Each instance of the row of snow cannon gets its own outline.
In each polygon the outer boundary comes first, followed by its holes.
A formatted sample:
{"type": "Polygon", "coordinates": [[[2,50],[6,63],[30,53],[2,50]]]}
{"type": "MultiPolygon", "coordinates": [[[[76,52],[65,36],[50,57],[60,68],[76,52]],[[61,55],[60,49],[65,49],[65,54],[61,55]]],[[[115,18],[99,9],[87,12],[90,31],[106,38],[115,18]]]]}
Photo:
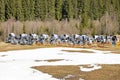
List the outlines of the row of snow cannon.
{"type": "Polygon", "coordinates": [[[16,44],[25,45],[31,45],[35,43],[46,44],[65,44],[76,45],[74,44],[83,45],[88,44],[92,45],[93,43],[97,43],[101,44],[106,43],[110,43],[112,42],[112,38],[113,36],[102,35],[98,35],[90,36],[86,35],[72,34],[73,35],[65,34],[60,35],[56,34],[50,34],[52,35],[44,34],[38,34],[40,35],[34,34],[26,34],[24,33],[17,35],[13,33],[10,33],[6,39],[6,43],[16,44]]]}

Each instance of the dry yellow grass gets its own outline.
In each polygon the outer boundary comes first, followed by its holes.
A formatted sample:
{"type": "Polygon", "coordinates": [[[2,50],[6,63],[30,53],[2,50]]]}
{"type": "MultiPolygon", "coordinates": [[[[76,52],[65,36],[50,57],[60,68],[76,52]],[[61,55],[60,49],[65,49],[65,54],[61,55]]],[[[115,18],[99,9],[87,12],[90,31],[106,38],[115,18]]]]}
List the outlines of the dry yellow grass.
{"type": "Polygon", "coordinates": [[[72,80],[78,80],[80,76],[79,74],[80,72],[79,71],[79,67],[77,66],[39,66],[37,67],[33,67],[36,69],[41,71],[45,73],[47,73],[51,75],[56,78],[63,79],[65,76],[70,75],[75,75],[74,79],[72,80]]]}
{"type": "MultiPolygon", "coordinates": [[[[98,45],[93,47],[89,45],[88,47],[88,45],[82,46],[78,45],[74,45],[62,44],[53,45],[49,44],[45,44],[44,45],[42,44],[25,45],[14,45],[2,42],[0,42],[0,52],[4,51],[17,50],[33,49],[38,48],[43,48],[56,47],[65,47],[78,48],[82,48],[95,49],[105,51],[111,51],[111,52],[119,54],[120,52],[120,46],[112,47],[112,45],[110,44],[105,44],[104,46],[102,45],[98,45]]],[[[93,53],[88,51],[83,50],[77,51],[69,50],[69,52],[83,52],[84,53],[86,52],[93,53]]]]}
{"type": "Polygon", "coordinates": [[[98,47],[92,49],[94,49],[104,51],[112,51],[110,52],[115,53],[119,54],[120,52],[120,46],[112,47],[114,46],[110,46],[106,48],[102,48],[98,47]]]}
{"type": "Polygon", "coordinates": [[[97,70],[90,72],[85,73],[87,72],[81,72],[83,76],[84,79],[87,80],[120,80],[120,65],[102,65],[102,69],[97,70]]]}
{"type": "Polygon", "coordinates": [[[120,80],[120,65],[101,65],[102,67],[102,69],[97,70],[90,72],[84,72],[80,71],[80,70],[79,66],[75,66],[69,65],[71,66],[41,66],[33,67],[33,68],[41,71],[45,73],[47,73],[51,75],[56,78],[62,79],[66,76],[68,75],[72,75],[73,76],[64,80],[79,80],[79,78],[82,78],[86,80],[120,80]]]}
{"type": "MultiPolygon", "coordinates": [[[[0,52],[4,51],[17,50],[29,49],[42,48],[55,47],[65,47],[78,48],[84,48],[95,49],[105,51],[111,51],[111,52],[119,54],[120,52],[120,46],[117,45],[116,47],[112,47],[112,45],[111,44],[107,44],[94,46],[95,47],[88,45],[90,46],[84,45],[86,46],[75,45],[61,44],[53,45],[49,44],[45,44],[44,45],[42,44],[25,45],[14,45],[2,42],[0,42],[0,52]]],[[[79,51],[67,50],[69,52],[82,52],[85,53],[85,52],[89,53],[87,52],[91,53],[93,53],[88,51],[82,50],[79,51]]]]}
{"type": "Polygon", "coordinates": [[[43,48],[47,47],[45,48],[50,47],[56,47],[54,46],[49,45],[51,44],[41,45],[43,44],[35,45],[37,44],[29,45],[14,45],[2,42],[0,44],[0,52],[7,51],[15,50],[19,50],[32,49],[39,48],[43,48]]]}

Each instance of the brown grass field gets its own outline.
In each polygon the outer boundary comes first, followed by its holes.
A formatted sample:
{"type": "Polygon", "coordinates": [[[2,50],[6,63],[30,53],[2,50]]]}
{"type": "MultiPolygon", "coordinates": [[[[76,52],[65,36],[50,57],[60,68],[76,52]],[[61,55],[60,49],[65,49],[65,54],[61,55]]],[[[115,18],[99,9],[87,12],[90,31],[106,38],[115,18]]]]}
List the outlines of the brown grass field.
{"type": "MultiPolygon", "coordinates": [[[[56,78],[58,78],[62,80],[65,76],[70,75],[71,75],[70,78],[66,78],[65,80],[79,80],[79,78],[83,78],[85,80],[120,80],[120,64],[116,64],[114,65],[101,65],[102,67],[102,69],[97,70],[90,72],[84,72],[80,71],[79,65],[75,66],[74,65],[64,66],[36,66],[31,68],[33,68],[49,74],[56,78]]],[[[47,44],[43,45],[39,44],[29,45],[15,45],[9,44],[2,42],[0,42],[0,52],[7,51],[16,50],[31,49],[42,48],[57,47],[68,47],[77,48],[94,49],[104,51],[110,51],[116,54],[119,54],[120,52],[120,45],[115,46],[117,47],[112,47],[112,45],[110,44],[101,45],[89,46],[84,45],[86,46],[73,45],[75,46],[67,45],[53,45],[47,44]]],[[[70,50],[67,52],[74,52],[93,53],[88,51],[83,50],[77,51],[70,50]]],[[[45,60],[49,62],[60,61],[59,59],[54,59],[56,60],[45,60]]],[[[36,62],[38,61],[40,60],[36,60],[36,62]]]]}
{"type": "MultiPolygon", "coordinates": [[[[111,52],[119,54],[120,52],[120,45],[115,46],[117,47],[112,47],[112,45],[111,44],[107,44],[101,45],[95,44],[95,46],[88,45],[90,46],[86,45],[82,46],[78,45],[74,45],[70,46],[72,45],[60,44],[56,45],[46,44],[42,45],[44,44],[40,44],[26,45],[14,45],[2,42],[0,42],[0,52],[6,51],[17,50],[33,49],[39,48],[43,48],[58,47],[64,47],[77,48],[92,49],[94,49],[104,51],[111,51],[111,52]]],[[[91,51],[81,50],[76,51],[72,50],[68,50],[68,52],[78,52],[89,53],[93,53],[91,51]]]]}
{"type": "Polygon", "coordinates": [[[81,78],[85,80],[120,80],[120,65],[101,65],[102,67],[102,69],[97,70],[89,72],[84,72],[80,71],[80,70],[79,66],[75,66],[69,65],[71,66],[39,66],[33,67],[33,68],[41,71],[45,73],[47,73],[53,76],[54,77],[62,80],[65,76],[69,75],[73,75],[69,78],[64,79],[66,80],[79,80],[81,78]]]}

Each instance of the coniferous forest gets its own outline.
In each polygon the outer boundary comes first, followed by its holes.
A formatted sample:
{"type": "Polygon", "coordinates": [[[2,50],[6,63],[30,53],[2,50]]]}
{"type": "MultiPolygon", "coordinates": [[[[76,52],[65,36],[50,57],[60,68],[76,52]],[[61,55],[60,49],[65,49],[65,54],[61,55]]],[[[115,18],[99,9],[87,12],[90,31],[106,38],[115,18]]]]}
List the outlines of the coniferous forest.
{"type": "Polygon", "coordinates": [[[38,33],[36,34],[45,33],[51,34],[54,33],[61,34],[65,33],[72,34],[76,33],[83,34],[92,34],[90,35],[97,34],[105,34],[110,35],[118,33],[120,33],[120,0],[0,0],[0,36],[4,38],[11,32],[13,32],[17,34],[24,32],[29,33],[38,33]]]}

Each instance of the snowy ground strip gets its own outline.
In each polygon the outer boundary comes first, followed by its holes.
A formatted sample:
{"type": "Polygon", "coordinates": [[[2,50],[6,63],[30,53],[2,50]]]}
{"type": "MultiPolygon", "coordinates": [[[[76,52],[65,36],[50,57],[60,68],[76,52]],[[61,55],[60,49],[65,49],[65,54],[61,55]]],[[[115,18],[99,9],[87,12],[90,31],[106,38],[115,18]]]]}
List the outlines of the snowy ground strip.
{"type": "Polygon", "coordinates": [[[92,71],[97,69],[101,69],[102,67],[96,64],[120,64],[120,54],[113,54],[108,51],[102,51],[89,49],[71,48],[64,48],[60,47],[62,48],[44,48],[29,50],[20,50],[16,51],[0,52],[0,80],[41,80],[59,80],[57,79],[52,77],[52,75],[47,74],[43,73],[31,68],[31,67],[35,66],[39,66],[56,65],[83,65],[94,64],[90,66],[92,67],[90,68],[86,68],[82,66],[80,66],[80,70],[83,71],[87,71],[85,72],[92,71]],[[88,53],[74,52],[66,52],[62,50],[85,50],[94,52],[95,53],[86,54],[88,53]],[[53,59],[58,59],[58,61],[49,62],[46,60],[52,60],[50,59],[55,60],[53,59]],[[36,61],[37,60],[39,61],[36,61]]]}

